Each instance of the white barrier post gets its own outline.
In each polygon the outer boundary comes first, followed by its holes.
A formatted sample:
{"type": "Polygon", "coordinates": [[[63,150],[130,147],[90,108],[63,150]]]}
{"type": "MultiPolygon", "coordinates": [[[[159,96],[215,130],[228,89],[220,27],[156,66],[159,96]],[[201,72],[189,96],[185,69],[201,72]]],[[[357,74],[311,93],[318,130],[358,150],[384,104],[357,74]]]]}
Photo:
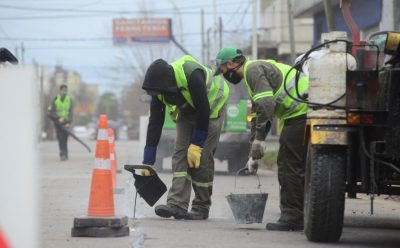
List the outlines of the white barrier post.
{"type": "Polygon", "coordinates": [[[38,210],[38,187],[37,154],[36,149],[39,137],[37,132],[38,128],[39,104],[39,84],[33,68],[5,67],[0,68],[0,124],[1,138],[0,149],[1,153],[0,160],[0,227],[7,238],[12,248],[38,248],[38,221],[40,213],[38,210]]]}

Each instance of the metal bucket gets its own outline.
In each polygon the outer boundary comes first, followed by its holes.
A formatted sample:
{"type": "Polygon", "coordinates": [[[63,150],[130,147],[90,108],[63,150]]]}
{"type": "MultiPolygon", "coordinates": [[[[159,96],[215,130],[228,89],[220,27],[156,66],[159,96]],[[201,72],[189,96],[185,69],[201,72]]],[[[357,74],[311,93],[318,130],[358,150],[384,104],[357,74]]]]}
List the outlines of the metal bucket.
{"type": "MultiPolygon", "coordinates": [[[[234,216],[236,223],[241,224],[263,223],[262,222],[266,204],[268,197],[268,193],[262,193],[260,189],[260,193],[244,194],[238,194],[232,193],[227,196],[227,200],[234,216]]],[[[235,177],[235,191],[236,189],[236,176],[241,172],[248,169],[245,168],[238,171],[235,177]]],[[[259,184],[259,190],[261,185],[258,175],[257,176],[259,184]]]]}

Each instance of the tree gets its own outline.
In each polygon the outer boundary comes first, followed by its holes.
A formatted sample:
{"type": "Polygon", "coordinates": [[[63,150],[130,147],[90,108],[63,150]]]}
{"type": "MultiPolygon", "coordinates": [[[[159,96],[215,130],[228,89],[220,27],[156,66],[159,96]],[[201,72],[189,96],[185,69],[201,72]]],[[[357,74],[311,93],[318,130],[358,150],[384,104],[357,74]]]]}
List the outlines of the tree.
{"type": "Polygon", "coordinates": [[[103,114],[107,115],[109,120],[113,120],[117,121],[119,117],[119,103],[117,97],[114,93],[110,92],[103,93],[100,97],[97,108],[97,115],[103,114]]]}

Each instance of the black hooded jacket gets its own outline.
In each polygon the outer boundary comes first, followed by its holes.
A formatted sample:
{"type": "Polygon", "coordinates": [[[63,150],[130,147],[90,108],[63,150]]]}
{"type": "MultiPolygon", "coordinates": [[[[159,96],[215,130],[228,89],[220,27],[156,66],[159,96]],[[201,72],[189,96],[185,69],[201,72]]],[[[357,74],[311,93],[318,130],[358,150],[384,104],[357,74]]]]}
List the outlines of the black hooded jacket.
{"type": "MultiPolygon", "coordinates": [[[[173,69],[168,63],[161,59],[158,59],[150,65],[147,71],[142,88],[148,92],[164,94],[163,95],[166,101],[172,104],[177,105],[180,111],[180,114],[187,115],[196,115],[196,129],[207,132],[208,128],[210,109],[205,81],[205,76],[202,70],[198,69],[193,71],[188,80],[188,88],[193,102],[194,108],[189,105],[180,92],[177,86],[173,69]]],[[[165,116],[165,105],[158,99],[156,95],[153,94],[150,109],[150,116],[146,141],[146,146],[157,147],[161,134],[165,116]]]]}

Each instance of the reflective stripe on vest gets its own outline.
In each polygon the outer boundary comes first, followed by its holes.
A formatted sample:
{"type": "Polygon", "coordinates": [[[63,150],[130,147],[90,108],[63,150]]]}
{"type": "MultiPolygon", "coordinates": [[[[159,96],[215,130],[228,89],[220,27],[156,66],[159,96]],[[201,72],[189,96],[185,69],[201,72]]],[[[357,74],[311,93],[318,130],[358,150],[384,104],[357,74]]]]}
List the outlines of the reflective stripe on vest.
{"type": "MultiPolygon", "coordinates": [[[[253,102],[255,102],[263,98],[272,97],[278,105],[275,111],[275,116],[278,118],[283,120],[295,117],[307,113],[308,107],[306,103],[301,103],[295,100],[288,96],[284,88],[284,81],[287,74],[291,68],[291,66],[285,64],[279,63],[273,60],[257,60],[246,62],[244,66],[244,81],[249,94],[253,102]],[[247,81],[246,75],[247,73],[247,67],[251,64],[258,61],[269,63],[273,65],[281,72],[282,76],[282,80],[278,89],[276,92],[268,91],[263,92],[254,94],[247,81]]],[[[286,80],[286,88],[291,96],[297,97],[295,86],[295,77],[296,71],[293,69],[287,77],[286,80]]],[[[303,76],[299,78],[298,86],[298,90],[300,94],[305,93],[308,89],[308,77],[303,76]]]]}
{"type": "Polygon", "coordinates": [[[71,103],[70,98],[67,94],[67,97],[66,95],[63,101],[61,101],[61,96],[59,95],[57,95],[55,101],[56,113],[58,117],[61,117],[67,119],[69,118],[69,114],[71,106],[71,103]]]}
{"type": "Polygon", "coordinates": [[[189,63],[193,63],[197,68],[202,69],[206,77],[206,81],[207,95],[210,107],[210,119],[218,118],[219,112],[227,100],[229,93],[229,88],[227,84],[223,78],[219,75],[214,77],[212,70],[204,66],[198,62],[192,57],[188,55],[186,55],[171,64],[174,70],[177,85],[186,101],[194,108],[193,102],[188,88],[187,76],[188,72],[185,68],[185,64],[189,63]]]}

